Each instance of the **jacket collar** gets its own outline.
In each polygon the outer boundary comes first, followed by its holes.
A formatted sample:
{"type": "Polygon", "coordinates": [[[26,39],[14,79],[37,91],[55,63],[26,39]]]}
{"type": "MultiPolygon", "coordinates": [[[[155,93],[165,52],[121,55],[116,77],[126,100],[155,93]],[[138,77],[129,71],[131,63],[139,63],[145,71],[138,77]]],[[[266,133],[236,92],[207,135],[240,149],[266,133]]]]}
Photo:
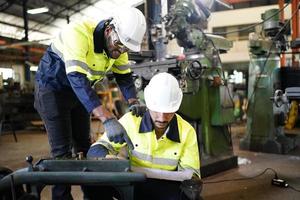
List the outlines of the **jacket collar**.
{"type": "MultiPolygon", "coordinates": [[[[179,132],[177,118],[176,113],[172,119],[169,124],[169,128],[166,134],[167,138],[175,142],[181,143],[180,142],[179,132]]],[[[154,129],[154,125],[151,118],[149,111],[148,111],[143,115],[139,129],[139,133],[145,133],[152,132],[154,129]]]]}
{"type": "Polygon", "coordinates": [[[104,32],[105,28],[108,24],[109,20],[103,20],[99,22],[95,29],[93,33],[94,50],[95,53],[103,53],[104,48],[105,50],[105,46],[104,41],[105,43],[104,36],[104,32]]]}

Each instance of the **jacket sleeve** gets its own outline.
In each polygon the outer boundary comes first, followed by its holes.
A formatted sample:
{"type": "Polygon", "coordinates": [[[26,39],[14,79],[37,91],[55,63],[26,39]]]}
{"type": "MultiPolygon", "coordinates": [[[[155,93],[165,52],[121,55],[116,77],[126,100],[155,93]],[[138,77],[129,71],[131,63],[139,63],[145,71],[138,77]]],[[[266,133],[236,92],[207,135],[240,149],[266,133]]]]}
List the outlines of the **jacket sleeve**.
{"type": "Polygon", "coordinates": [[[132,75],[132,73],[123,74],[113,73],[117,83],[125,99],[127,100],[131,98],[137,98],[136,88],[135,87],[132,75]]]}
{"type": "MultiPolygon", "coordinates": [[[[117,155],[120,152],[121,148],[125,146],[127,144],[125,143],[121,144],[112,142],[108,140],[107,134],[108,133],[104,132],[100,139],[93,144],[91,145],[93,146],[98,144],[103,146],[107,149],[109,153],[113,155],[117,155]]],[[[129,112],[122,116],[119,120],[120,123],[122,124],[128,134],[130,132],[129,128],[129,124],[128,122],[132,116],[133,115],[129,112]]],[[[130,139],[132,139],[131,137],[130,139]]],[[[130,135],[129,136],[130,138],[130,135]]]]}
{"type": "Polygon", "coordinates": [[[179,163],[179,170],[189,169],[193,169],[195,174],[197,174],[200,178],[200,163],[198,145],[197,140],[197,136],[195,131],[193,127],[190,127],[186,133],[186,136],[182,154],[181,155],[179,163]]]}
{"type": "Polygon", "coordinates": [[[96,145],[92,145],[89,150],[87,154],[87,158],[92,158],[105,157],[108,153],[108,151],[105,146],[104,146],[100,144],[94,144],[96,145]]]}
{"type": "Polygon", "coordinates": [[[102,104],[101,103],[101,102],[95,91],[94,91],[90,85],[90,83],[85,74],[84,74],[77,72],[70,72],[72,73],[68,73],[67,76],[73,90],[80,101],[84,106],[86,110],[90,113],[94,110],[93,109],[102,104]]]}

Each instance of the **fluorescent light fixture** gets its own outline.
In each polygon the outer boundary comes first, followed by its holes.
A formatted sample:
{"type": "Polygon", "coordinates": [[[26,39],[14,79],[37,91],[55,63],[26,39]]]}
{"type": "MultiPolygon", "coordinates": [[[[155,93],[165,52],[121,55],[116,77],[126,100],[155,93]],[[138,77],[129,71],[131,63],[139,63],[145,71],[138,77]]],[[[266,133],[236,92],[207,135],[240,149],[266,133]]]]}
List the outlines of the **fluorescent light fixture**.
{"type": "Polygon", "coordinates": [[[47,7],[42,7],[38,8],[27,10],[27,13],[32,14],[37,14],[44,13],[49,11],[49,8],[47,7]]]}

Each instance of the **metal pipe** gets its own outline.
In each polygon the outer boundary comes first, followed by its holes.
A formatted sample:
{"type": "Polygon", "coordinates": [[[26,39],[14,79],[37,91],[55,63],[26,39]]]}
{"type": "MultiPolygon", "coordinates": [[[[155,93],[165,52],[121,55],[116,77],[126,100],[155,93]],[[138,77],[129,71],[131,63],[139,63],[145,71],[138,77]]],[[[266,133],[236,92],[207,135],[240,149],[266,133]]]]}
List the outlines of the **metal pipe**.
{"type": "MultiPolygon", "coordinates": [[[[278,0],[279,8],[280,11],[281,9],[280,16],[280,22],[283,23],[284,23],[285,19],[284,18],[284,8],[283,10],[284,6],[284,0],[278,0]]],[[[284,67],[286,63],[285,60],[286,62],[286,58],[285,54],[281,54],[280,57],[280,67],[284,67]]]]}
{"type": "MultiPolygon", "coordinates": [[[[295,12],[297,13],[293,16],[292,17],[292,40],[296,40],[299,36],[300,38],[299,31],[299,6],[300,0],[292,0],[292,11],[290,12],[295,13],[295,12]]],[[[292,58],[292,67],[300,67],[299,64],[299,63],[296,59],[296,57],[293,53],[292,58]]],[[[293,48],[292,51],[292,52],[296,52],[297,50],[297,48],[293,48]]]]}
{"type": "Polygon", "coordinates": [[[76,171],[70,172],[60,172],[54,171],[52,172],[15,172],[12,174],[6,176],[0,180],[0,192],[4,191],[9,189],[11,185],[11,176],[15,177],[14,178],[14,185],[16,186],[24,184],[44,184],[48,185],[59,184],[84,185],[86,184],[91,185],[99,185],[97,184],[106,185],[126,185],[132,182],[140,182],[146,180],[146,176],[142,173],[130,172],[80,172],[76,171]]]}
{"type": "Polygon", "coordinates": [[[221,0],[216,0],[216,2],[225,7],[231,9],[233,9],[233,6],[221,0]]]}

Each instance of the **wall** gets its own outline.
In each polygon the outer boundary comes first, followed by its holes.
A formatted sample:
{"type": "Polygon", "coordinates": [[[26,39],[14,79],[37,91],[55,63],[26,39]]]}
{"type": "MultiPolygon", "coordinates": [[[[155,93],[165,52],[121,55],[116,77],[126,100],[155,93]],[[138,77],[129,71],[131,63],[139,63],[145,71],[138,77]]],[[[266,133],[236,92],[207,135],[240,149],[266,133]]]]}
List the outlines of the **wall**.
{"type": "MultiPolygon", "coordinates": [[[[208,32],[212,32],[213,27],[218,27],[231,26],[249,24],[255,24],[261,22],[261,14],[270,9],[278,8],[278,5],[272,5],[268,6],[265,6],[249,8],[235,10],[231,10],[212,13],[211,18],[208,24],[208,32]]],[[[224,63],[231,63],[249,61],[248,42],[247,40],[243,41],[234,41],[232,49],[225,54],[221,54],[221,58],[224,63]]],[[[291,13],[290,6],[286,6],[288,7],[284,9],[285,17],[286,19],[290,17],[291,13]]]]}

